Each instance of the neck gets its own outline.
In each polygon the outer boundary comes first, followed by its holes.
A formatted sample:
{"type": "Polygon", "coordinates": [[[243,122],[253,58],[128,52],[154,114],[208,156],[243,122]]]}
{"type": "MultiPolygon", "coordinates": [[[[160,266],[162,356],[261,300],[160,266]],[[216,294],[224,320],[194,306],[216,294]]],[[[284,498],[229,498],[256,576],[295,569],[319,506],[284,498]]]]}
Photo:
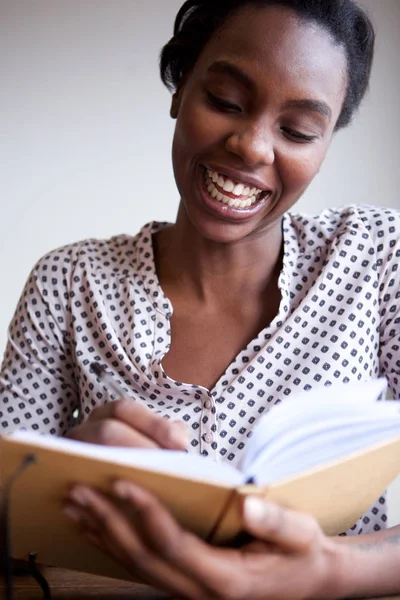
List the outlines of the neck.
{"type": "Polygon", "coordinates": [[[186,297],[190,296],[200,302],[237,301],[240,297],[245,298],[247,302],[257,301],[271,285],[276,285],[282,261],[282,240],[281,221],[275,223],[273,227],[233,243],[219,243],[205,238],[196,230],[188,219],[179,215],[175,225],[160,232],[156,239],[156,264],[161,284],[167,296],[180,289],[186,297]]]}

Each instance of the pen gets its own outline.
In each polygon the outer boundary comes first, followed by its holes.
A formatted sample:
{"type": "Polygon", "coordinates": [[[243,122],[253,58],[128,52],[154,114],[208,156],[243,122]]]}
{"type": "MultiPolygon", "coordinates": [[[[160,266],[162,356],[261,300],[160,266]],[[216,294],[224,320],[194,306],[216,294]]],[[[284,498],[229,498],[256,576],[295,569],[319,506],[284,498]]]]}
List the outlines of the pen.
{"type": "Polygon", "coordinates": [[[97,362],[92,362],[90,365],[90,369],[94,372],[99,379],[107,384],[107,385],[112,391],[114,395],[114,400],[118,400],[124,395],[124,391],[118,386],[108,372],[97,362]]]}

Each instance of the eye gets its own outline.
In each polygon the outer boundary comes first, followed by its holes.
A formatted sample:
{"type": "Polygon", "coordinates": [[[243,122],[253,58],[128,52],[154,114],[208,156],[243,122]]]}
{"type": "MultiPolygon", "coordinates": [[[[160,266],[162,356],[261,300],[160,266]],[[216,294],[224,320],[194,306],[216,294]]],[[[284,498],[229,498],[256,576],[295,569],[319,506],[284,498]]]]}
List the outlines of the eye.
{"type": "Polygon", "coordinates": [[[237,105],[221,98],[208,91],[205,93],[207,94],[208,102],[214,107],[222,111],[227,112],[242,112],[242,109],[237,105]]]}
{"type": "Polygon", "coordinates": [[[292,140],[298,143],[308,143],[312,142],[317,139],[318,136],[304,134],[302,133],[286,127],[281,127],[281,130],[287,138],[292,140]]]}

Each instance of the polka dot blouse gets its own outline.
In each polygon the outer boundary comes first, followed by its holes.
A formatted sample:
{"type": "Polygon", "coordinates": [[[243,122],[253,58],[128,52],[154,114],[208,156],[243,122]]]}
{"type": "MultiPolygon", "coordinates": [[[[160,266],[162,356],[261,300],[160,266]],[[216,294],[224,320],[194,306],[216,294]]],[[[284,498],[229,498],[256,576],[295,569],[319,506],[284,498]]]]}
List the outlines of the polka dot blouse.
{"type": "MultiPolygon", "coordinates": [[[[281,299],[278,316],[229,365],[212,390],[195,384],[172,380],[163,369],[162,360],[170,346],[170,319],[173,307],[161,288],[156,274],[151,235],[168,224],[151,223],[143,227],[137,237],[119,236],[106,240],[88,240],[53,251],[39,260],[27,283],[9,329],[9,339],[0,376],[0,433],[22,428],[59,435],[66,433],[78,408],[80,421],[86,419],[92,410],[110,399],[110,390],[96,379],[89,366],[93,360],[104,364],[129,398],[168,418],[181,419],[191,428],[189,451],[203,454],[214,460],[238,464],[257,420],[276,403],[299,391],[321,385],[370,379],[386,375],[394,397],[399,397],[400,363],[400,212],[380,208],[351,206],[338,210],[326,210],[317,217],[288,214],[283,219],[284,259],[279,281],[281,299]]],[[[384,527],[387,519],[385,499],[383,495],[348,533],[370,532],[384,527]]]]}

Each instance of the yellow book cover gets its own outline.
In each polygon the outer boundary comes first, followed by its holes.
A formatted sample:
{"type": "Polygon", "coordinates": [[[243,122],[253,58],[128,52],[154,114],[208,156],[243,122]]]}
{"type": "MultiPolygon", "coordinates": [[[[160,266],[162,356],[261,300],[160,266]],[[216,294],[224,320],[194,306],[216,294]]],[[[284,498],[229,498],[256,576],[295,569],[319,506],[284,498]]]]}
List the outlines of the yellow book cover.
{"type": "Polygon", "coordinates": [[[373,382],[333,386],[304,393],[276,406],[261,418],[248,444],[246,454],[239,469],[225,463],[217,463],[195,454],[166,450],[148,450],[106,447],[27,432],[17,432],[0,439],[0,474],[3,490],[9,489],[9,527],[12,557],[26,560],[30,552],[36,552],[38,563],[67,568],[129,580],[130,575],[108,557],[82,539],[60,508],[70,483],[82,481],[107,491],[111,481],[117,478],[129,480],[145,487],[159,497],[183,525],[211,543],[230,544],[241,534],[240,500],[247,493],[262,495],[282,504],[313,514],[329,536],[347,530],[366,511],[400,472],[400,403],[393,401],[376,401],[385,391],[386,384],[382,379],[373,382]],[[34,460],[17,473],[28,456],[34,460]]]}

